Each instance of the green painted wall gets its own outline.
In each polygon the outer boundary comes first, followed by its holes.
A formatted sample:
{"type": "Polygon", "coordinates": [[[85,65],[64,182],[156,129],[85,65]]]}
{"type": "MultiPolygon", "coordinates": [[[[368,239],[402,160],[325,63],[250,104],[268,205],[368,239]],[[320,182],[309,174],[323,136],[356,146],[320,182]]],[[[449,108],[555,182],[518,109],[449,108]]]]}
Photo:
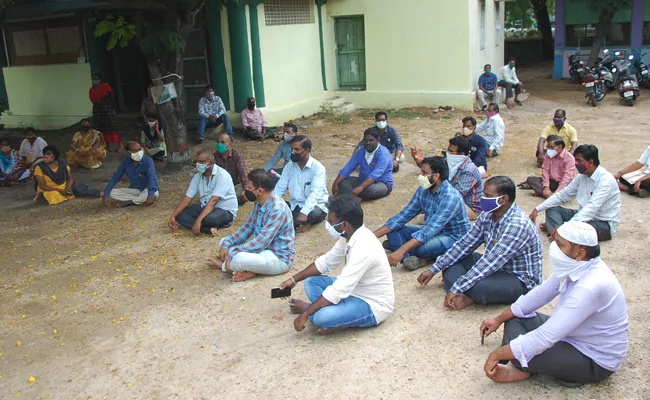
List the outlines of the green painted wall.
{"type": "Polygon", "coordinates": [[[257,107],[265,107],[266,104],[265,95],[263,73],[262,65],[260,39],[258,8],[260,1],[256,0],[249,3],[249,17],[251,33],[250,34],[250,39],[252,60],[253,82],[257,107]]]}
{"type": "MultiPolygon", "coordinates": [[[[587,0],[567,0],[565,3],[565,25],[597,24],[599,17],[599,12],[591,6],[587,0]]],[[[613,22],[622,23],[628,23],[632,21],[632,10],[630,5],[618,11],[615,16],[613,22]]]]}
{"type": "Polygon", "coordinates": [[[231,104],[225,60],[222,30],[221,13],[222,9],[221,2],[217,0],[212,0],[206,2],[206,12],[208,24],[209,40],[209,49],[211,82],[215,89],[215,93],[222,99],[227,110],[231,110],[231,104]]]}
{"type": "Polygon", "coordinates": [[[246,106],[246,99],[253,95],[253,89],[251,71],[251,66],[249,48],[249,42],[245,7],[232,3],[227,6],[228,16],[228,21],[232,67],[235,112],[241,112],[246,106]]]}

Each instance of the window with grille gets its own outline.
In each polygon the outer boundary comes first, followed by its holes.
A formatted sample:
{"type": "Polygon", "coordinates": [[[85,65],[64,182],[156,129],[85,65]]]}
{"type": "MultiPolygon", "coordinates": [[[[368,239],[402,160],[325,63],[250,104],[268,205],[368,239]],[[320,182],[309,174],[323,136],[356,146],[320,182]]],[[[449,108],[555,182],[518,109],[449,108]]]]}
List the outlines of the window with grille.
{"type": "Polygon", "coordinates": [[[265,24],[267,26],[283,25],[306,24],[314,23],[314,17],[312,11],[313,2],[310,0],[267,0],[264,2],[265,24]]]}
{"type": "Polygon", "coordinates": [[[38,65],[68,63],[76,63],[79,56],[85,52],[85,47],[83,37],[83,31],[79,20],[75,18],[58,18],[54,19],[10,24],[5,25],[7,45],[11,65],[38,65]]]}

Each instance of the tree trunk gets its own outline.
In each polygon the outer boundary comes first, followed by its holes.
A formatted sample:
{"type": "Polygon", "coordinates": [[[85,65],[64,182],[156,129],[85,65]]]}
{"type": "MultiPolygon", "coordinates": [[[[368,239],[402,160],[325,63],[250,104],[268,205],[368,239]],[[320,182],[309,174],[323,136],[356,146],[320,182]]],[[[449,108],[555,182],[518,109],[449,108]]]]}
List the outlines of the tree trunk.
{"type": "Polygon", "coordinates": [[[554,41],[550,19],[547,6],[547,0],[531,0],[532,5],[534,10],[538,28],[542,36],[542,51],[544,60],[552,60],[554,57],[554,41]]]}
{"type": "Polygon", "coordinates": [[[598,23],[596,26],[596,30],[593,44],[591,50],[587,63],[588,67],[594,65],[596,58],[598,58],[600,51],[605,39],[607,31],[611,25],[614,16],[616,12],[608,12],[604,11],[600,14],[598,23]]]}

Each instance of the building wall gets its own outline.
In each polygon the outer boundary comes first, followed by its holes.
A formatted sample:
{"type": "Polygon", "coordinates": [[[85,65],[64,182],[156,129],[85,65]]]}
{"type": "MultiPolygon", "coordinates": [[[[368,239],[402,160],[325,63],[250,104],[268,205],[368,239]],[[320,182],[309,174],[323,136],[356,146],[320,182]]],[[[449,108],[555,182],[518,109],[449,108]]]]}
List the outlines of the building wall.
{"type": "Polygon", "coordinates": [[[499,70],[504,64],[504,34],[503,30],[505,14],[505,3],[488,0],[469,0],[470,30],[471,76],[471,90],[474,91],[478,89],[478,78],[482,74],[485,64],[491,64],[493,72],[499,75],[499,70]],[[485,47],[481,49],[481,3],[485,2],[485,47]],[[499,25],[499,31],[497,34],[497,21],[499,25]]]}
{"type": "Polygon", "coordinates": [[[3,113],[1,121],[8,128],[33,125],[36,129],[58,129],[67,127],[92,114],[92,104],[88,97],[88,91],[91,86],[91,77],[90,64],[62,64],[38,66],[12,67],[3,68],[4,75],[9,101],[9,111],[3,113]]]}

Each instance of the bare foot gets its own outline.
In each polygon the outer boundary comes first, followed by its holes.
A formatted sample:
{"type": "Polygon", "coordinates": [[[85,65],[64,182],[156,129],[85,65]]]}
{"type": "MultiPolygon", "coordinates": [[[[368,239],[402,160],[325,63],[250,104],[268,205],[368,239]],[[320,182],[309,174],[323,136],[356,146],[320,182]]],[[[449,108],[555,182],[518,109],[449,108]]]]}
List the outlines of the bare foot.
{"type": "Polygon", "coordinates": [[[232,282],[242,282],[253,278],[257,276],[257,273],[247,271],[245,272],[233,272],[232,282]]]}
{"type": "Polygon", "coordinates": [[[343,331],[348,328],[336,328],[327,330],[323,329],[319,329],[317,330],[317,334],[322,335],[322,336],[329,335],[339,332],[343,331]]]}
{"type": "Polygon", "coordinates": [[[221,270],[222,268],[223,261],[220,260],[216,258],[207,258],[206,261],[206,263],[208,267],[221,270]]]}
{"type": "Polygon", "coordinates": [[[512,363],[508,363],[507,365],[497,364],[497,371],[495,376],[492,380],[498,383],[508,383],[521,381],[529,378],[530,374],[520,370],[515,367],[512,363]]]}
{"type": "Polygon", "coordinates": [[[543,223],[539,225],[540,229],[544,232],[547,232],[546,225],[547,224],[543,223]]]}
{"type": "Polygon", "coordinates": [[[313,225],[306,223],[305,224],[299,225],[296,230],[297,233],[303,233],[309,231],[313,226],[313,225]]]}
{"type": "Polygon", "coordinates": [[[472,299],[464,295],[459,295],[453,300],[453,304],[454,309],[459,310],[460,310],[466,307],[475,303],[476,302],[472,299]]]}
{"type": "Polygon", "coordinates": [[[289,304],[291,313],[295,314],[299,314],[303,312],[310,304],[302,300],[291,298],[289,300],[289,304]]]}

